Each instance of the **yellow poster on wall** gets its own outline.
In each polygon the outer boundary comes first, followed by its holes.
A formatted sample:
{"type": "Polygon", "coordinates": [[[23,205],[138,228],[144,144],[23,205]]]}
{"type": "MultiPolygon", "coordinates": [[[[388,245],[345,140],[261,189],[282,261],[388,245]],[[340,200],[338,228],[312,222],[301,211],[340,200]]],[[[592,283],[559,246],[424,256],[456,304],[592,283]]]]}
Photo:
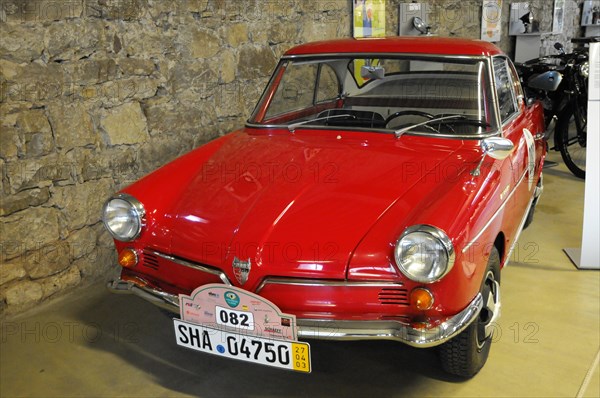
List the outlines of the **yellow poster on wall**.
{"type": "MultiPolygon", "coordinates": [[[[385,11],[385,0],[353,0],[353,37],[357,38],[374,37],[385,37],[385,22],[386,18],[385,11]]],[[[367,81],[361,77],[360,73],[361,67],[365,65],[365,60],[354,60],[354,76],[359,86],[367,81]]]]}
{"type": "Polygon", "coordinates": [[[353,0],[353,37],[357,38],[370,37],[381,37],[385,36],[385,0],[353,0]]]}

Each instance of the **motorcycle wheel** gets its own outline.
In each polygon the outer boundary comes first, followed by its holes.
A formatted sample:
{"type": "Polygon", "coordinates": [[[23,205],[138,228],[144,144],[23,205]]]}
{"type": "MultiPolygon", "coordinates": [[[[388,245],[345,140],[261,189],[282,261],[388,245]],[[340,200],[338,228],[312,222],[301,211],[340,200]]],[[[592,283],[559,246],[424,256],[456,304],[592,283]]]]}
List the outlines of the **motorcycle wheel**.
{"type": "Polygon", "coordinates": [[[570,171],[578,178],[585,179],[587,132],[587,113],[583,106],[579,106],[578,110],[574,109],[579,105],[575,105],[567,107],[559,119],[556,127],[555,136],[555,143],[556,147],[560,152],[563,160],[570,171]]]}

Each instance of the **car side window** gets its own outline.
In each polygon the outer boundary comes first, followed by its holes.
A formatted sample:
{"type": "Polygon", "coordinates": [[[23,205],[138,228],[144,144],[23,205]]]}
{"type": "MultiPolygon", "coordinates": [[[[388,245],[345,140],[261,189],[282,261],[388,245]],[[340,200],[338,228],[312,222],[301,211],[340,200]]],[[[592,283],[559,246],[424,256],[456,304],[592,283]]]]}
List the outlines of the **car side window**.
{"type": "Polygon", "coordinates": [[[509,60],[508,61],[510,74],[513,82],[514,87],[514,91],[517,97],[517,102],[520,98],[525,99],[525,94],[519,78],[519,76],[513,63],[509,60]]]}
{"type": "Polygon", "coordinates": [[[307,108],[313,105],[315,87],[318,65],[316,64],[297,64],[290,62],[287,66],[286,72],[273,98],[272,103],[266,116],[269,117],[298,110],[307,108]]]}
{"type": "Polygon", "coordinates": [[[516,98],[514,90],[514,85],[511,78],[509,69],[505,59],[499,57],[493,59],[493,63],[496,87],[498,97],[501,121],[504,122],[512,117],[517,111],[516,98]]]}
{"type": "Polygon", "coordinates": [[[336,99],[339,95],[340,89],[340,85],[336,74],[332,67],[326,64],[321,64],[319,71],[319,79],[317,91],[317,102],[323,102],[332,100],[336,99]]]}

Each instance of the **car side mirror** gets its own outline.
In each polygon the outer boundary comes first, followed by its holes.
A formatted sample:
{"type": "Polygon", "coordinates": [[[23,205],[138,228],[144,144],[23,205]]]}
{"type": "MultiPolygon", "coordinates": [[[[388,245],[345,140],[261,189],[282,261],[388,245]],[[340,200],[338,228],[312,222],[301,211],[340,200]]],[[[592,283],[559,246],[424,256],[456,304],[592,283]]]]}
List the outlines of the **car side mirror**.
{"type": "Polygon", "coordinates": [[[562,74],[556,71],[547,71],[531,78],[527,83],[528,87],[541,90],[548,91],[557,91],[558,87],[562,81],[562,74]]]}
{"type": "Polygon", "coordinates": [[[501,160],[505,159],[512,153],[514,149],[514,145],[511,140],[505,138],[499,137],[491,137],[485,139],[481,141],[481,147],[483,151],[482,157],[480,161],[475,169],[471,171],[471,176],[479,176],[481,173],[480,169],[484,160],[486,156],[488,156],[494,159],[501,160]]]}
{"type": "Polygon", "coordinates": [[[381,66],[373,66],[365,65],[361,67],[360,73],[362,78],[365,79],[383,79],[385,76],[385,69],[381,66]]]}

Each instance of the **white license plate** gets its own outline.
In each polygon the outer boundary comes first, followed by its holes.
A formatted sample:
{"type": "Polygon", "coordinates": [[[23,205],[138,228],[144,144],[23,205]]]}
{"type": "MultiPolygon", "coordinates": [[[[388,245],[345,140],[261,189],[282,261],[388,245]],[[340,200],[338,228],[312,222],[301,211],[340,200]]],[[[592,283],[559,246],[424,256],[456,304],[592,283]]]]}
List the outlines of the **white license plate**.
{"type": "Polygon", "coordinates": [[[275,340],[276,339],[244,335],[244,333],[236,333],[186,322],[179,319],[174,319],[174,324],[177,344],[191,349],[220,356],[264,365],[307,373],[311,373],[310,350],[309,344],[304,342],[275,340]]]}

